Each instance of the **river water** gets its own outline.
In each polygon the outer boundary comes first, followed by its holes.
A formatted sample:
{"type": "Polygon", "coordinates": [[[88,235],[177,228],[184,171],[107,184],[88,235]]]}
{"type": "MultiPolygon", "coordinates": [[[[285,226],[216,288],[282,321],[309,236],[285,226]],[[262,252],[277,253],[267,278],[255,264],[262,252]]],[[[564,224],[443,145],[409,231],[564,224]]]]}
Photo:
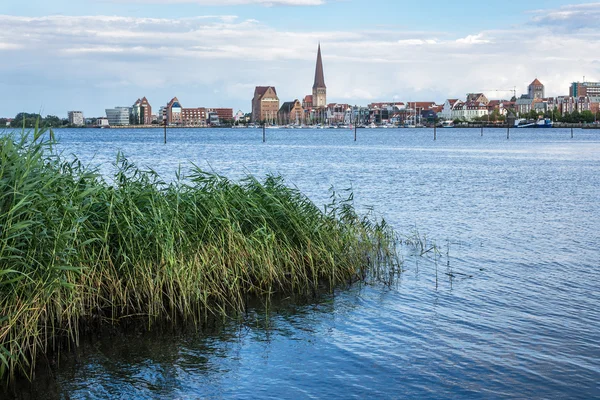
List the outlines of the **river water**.
{"type": "Polygon", "coordinates": [[[277,172],[320,205],[328,203],[332,185],[338,193],[352,187],[358,209],[374,209],[402,234],[434,240],[441,254],[437,257],[405,255],[404,271],[392,287],[377,284],[356,286],[308,303],[284,299],[271,304],[268,312],[258,306],[242,320],[199,332],[155,332],[103,337],[83,343],[76,356],[66,356],[52,378],[40,379],[22,392],[23,397],[86,399],[115,398],[287,398],[422,398],[600,398],[600,131],[571,130],[512,130],[508,141],[504,129],[486,129],[482,137],[478,129],[440,129],[434,142],[432,129],[360,129],[356,143],[351,130],[267,130],[265,144],[260,129],[170,129],[164,146],[162,130],[58,130],[61,150],[110,173],[118,150],[141,167],[150,166],[169,181],[180,165],[185,173],[191,164],[233,178],[277,172]]]}

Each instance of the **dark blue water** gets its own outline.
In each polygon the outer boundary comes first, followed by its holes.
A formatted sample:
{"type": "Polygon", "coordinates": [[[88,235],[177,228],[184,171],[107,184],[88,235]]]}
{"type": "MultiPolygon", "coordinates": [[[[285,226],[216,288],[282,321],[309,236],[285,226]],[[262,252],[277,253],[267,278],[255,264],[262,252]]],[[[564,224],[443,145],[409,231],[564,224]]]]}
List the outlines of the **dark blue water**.
{"type": "Polygon", "coordinates": [[[188,172],[190,163],[236,179],[248,174],[279,173],[319,204],[328,203],[331,185],[339,192],[352,187],[359,210],[372,207],[402,234],[434,240],[441,254],[437,257],[405,257],[404,273],[391,288],[377,285],[357,286],[305,305],[282,301],[272,305],[267,313],[257,308],[241,324],[231,322],[211,332],[127,335],[82,346],[77,360],[65,361],[54,378],[53,393],[70,398],[426,398],[600,398],[600,131],[576,130],[572,140],[569,130],[512,130],[508,141],[505,130],[486,129],[482,138],[478,129],[440,129],[434,142],[432,129],[359,129],[356,143],[350,130],[268,130],[266,144],[259,129],[198,130],[169,130],[167,146],[162,143],[162,130],[58,130],[62,150],[109,172],[119,150],[140,166],[153,168],[169,181],[178,167],[188,172]]]}

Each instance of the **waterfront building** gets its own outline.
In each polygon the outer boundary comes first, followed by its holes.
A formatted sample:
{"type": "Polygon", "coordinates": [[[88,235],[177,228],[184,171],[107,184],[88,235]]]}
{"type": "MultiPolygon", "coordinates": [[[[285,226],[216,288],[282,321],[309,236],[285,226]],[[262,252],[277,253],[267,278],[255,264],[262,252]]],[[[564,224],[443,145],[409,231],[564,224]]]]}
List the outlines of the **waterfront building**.
{"type": "Polygon", "coordinates": [[[600,111],[600,96],[588,96],[590,103],[590,110],[595,115],[599,113],[600,111]]]}
{"type": "Polygon", "coordinates": [[[482,93],[468,93],[467,96],[466,102],[469,103],[482,103],[486,105],[490,102],[489,101],[487,97],[482,93]]]}
{"type": "Polygon", "coordinates": [[[303,100],[302,105],[302,106],[304,110],[311,110],[313,107],[313,96],[311,95],[306,95],[303,100]]]}
{"type": "Polygon", "coordinates": [[[207,111],[209,113],[214,113],[217,115],[220,122],[226,121],[230,122],[234,119],[233,110],[232,108],[208,108],[207,111]]]}
{"type": "Polygon", "coordinates": [[[541,99],[545,98],[545,88],[543,84],[536,78],[528,87],[528,97],[531,99],[541,99]]]}
{"type": "Polygon", "coordinates": [[[544,98],[542,99],[534,99],[532,105],[532,109],[539,114],[542,114],[552,110],[549,104],[548,99],[544,98]]]}
{"type": "Polygon", "coordinates": [[[516,112],[520,115],[522,115],[527,113],[530,112],[533,106],[533,98],[530,98],[529,95],[523,95],[515,102],[515,106],[516,112]]]}
{"type": "Polygon", "coordinates": [[[456,99],[447,99],[442,107],[442,111],[438,113],[438,117],[444,120],[448,120],[453,119],[453,117],[452,113],[454,106],[460,100],[456,99]]]}
{"type": "Polygon", "coordinates": [[[182,107],[177,97],[175,97],[167,104],[166,108],[167,124],[170,125],[182,125],[182,107]]]}
{"type": "Polygon", "coordinates": [[[256,86],[254,96],[252,102],[252,121],[256,123],[263,122],[272,123],[276,122],[279,109],[279,99],[275,87],[271,86],[256,86]]]}
{"type": "Polygon", "coordinates": [[[451,115],[451,119],[457,119],[467,121],[472,121],[478,118],[480,119],[488,115],[488,105],[482,102],[481,103],[472,101],[463,102],[459,100],[454,103],[451,115]]]}
{"type": "Polygon", "coordinates": [[[366,124],[368,123],[369,115],[369,111],[368,107],[357,106],[353,106],[351,112],[351,119],[352,123],[354,123],[358,122],[358,125],[366,124]]]}
{"type": "Polygon", "coordinates": [[[195,108],[185,108],[181,107],[181,125],[185,126],[200,127],[206,127],[209,114],[206,108],[201,107],[195,108]]]}
{"type": "Polygon", "coordinates": [[[506,100],[491,100],[487,105],[488,110],[488,114],[493,114],[491,113],[496,112],[501,116],[505,116],[508,114],[508,110],[511,106],[512,103],[506,100]]]}
{"type": "Polygon", "coordinates": [[[105,110],[109,126],[126,126],[130,125],[130,115],[131,107],[116,107],[114,108],[105,110]]]}
{"type": "Polygon", "coordinates": [[[203,107],[191,108],[184,108],[178,98],[174,97],[165,107],[161,107],[159,114],[160,123],[162,123],[162,115],[166,115],[167,124],[177,126],[206,127],[207,123],[208,115],[207,109],[203,107]]]}
{"type": "Polygon", "coordinates": [[[70,111],[69,110],[68,115],[69,124],[75,126],[81,126],[85,125],[85,122],[83,112],[79,111],[70,111]]]}
{"type": "Polygon", "coordinates": [[[315,77],[312,92],[312,106],[315,108],[319,108],[326,107],[327,103],[326,94],[326,87],[324,79],[324,74],[323,67],[320,44],[319,43],[318,49],[316,65],[315,72],[315,77]]]}
{"type": "Polygon", "coordinates": [[[391,102],[387,103],[383,102],[378,102],[376,103],[372,103],[367,106],[369,114],[369,122],[377,124],[388,124],[394,122],[391,120],[398,121],[408,118],[406,116],[407,108],[405,104],[401,102],[391,102]],[[406,115],[402,118],[402,114],[406,115]],[[394,114],[396,116],[394,119],[394,114]]]}
{"type": "Polygon", "coordinates": [[[304,117],[304,110],[302,107],[302,105],[298,99],[293,100],[295,101],[284,102],[280,108],[278,114],[278,120],[285,124],[293,124],[298,125],[302,124],[304,117]]]}
{"type": "Polygon", "coordinates": [[[570,88],[570,96],[573,97],[587,96],[590,97],[600,97],[600,82],[573,82],[570,88]]]}
{"type": "Polygon", "coordinates": [[[220,124],[220,122],[218,114],[214,111],[207,111],[207,115],[208,117],[207,122],[209,126],[219,126],[220,124]]]}
{"type": "Polygon", "coordinates": [[[594,115],[600,111],[600,97],[580,96],[576,97],[572,96],[558,96],[560,97],[543,99],[543,103],[546,103],[546,107],[539,106],[535,107],[536,111],[542,112],[558,110],[559,113],[564,116],[576,112],[591,111],[594,115]]]}
{"type": "Polygon", "coordinates": [[[108,118],[104,117],[101,117],[96,119],[96,126],[101,127],[106,127],[110,126],[109,123],[108,118]]]}
{"type": "Polygon", "coordinates": [[[148,101],[146,97],[140,98],[142,99],[137,99],[132,108],[132,124],[137,125],[150,125],[152,122],[152,108],[148,101]]]}
{"type": "Polygon", "coordinates": [[[349,104],[330,103],[327,107],[327,118],[330,123],[335,124],[340,124],[344,123],[347,124],[346,120],[347,120],[350,108],[351,108],[349,104]]]}
{"type": "Polygon", "coordinates": [[[453,119],[459,119],[467,121],[472,121],[477,118],[481,118],[488,115],[488,106],[484,103],[480,103],[472,101],[468,101],[463,103],[457,104],[455,108],[456,113],[453,113],[453,119]]]}
{"type": "Polygon", "coordinates": [[[243,111],[239,110],[235,113],[234,117],[234,121],[237,122],[247,122],[245,121],[244,121],[245,115],[243,111]]]}
{"type": "Polygon", "coordinates": [[[449,118],[453,120],[458,119],[463,119],[464,115],[463,116],[464,106],[464,102],[460,100],[458,100],[452,105],[451,118],[449,118]]]}

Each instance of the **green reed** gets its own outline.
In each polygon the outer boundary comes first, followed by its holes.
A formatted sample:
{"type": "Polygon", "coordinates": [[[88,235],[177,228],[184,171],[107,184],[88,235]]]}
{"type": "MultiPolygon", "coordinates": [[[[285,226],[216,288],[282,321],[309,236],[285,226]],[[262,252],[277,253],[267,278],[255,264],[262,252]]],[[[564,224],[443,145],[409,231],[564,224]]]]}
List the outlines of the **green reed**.
{"type": "Polygon", "coordinates": [[[248,296],[267,296],[276,293],[310,294],[325,283],[329,288],[373,274],[383,276],[384,267],[396,262],[395,235],[387,225],[356,214],[351,199],[339,201],[335,194],[324,212],[297,190],[286,186],[280,177],[268,176],[262,182],[250,176],[238,182],[195,168],[186,178],[179,176],[174,182],[166,183],[153,171],[143,171],[118,155],[116,174],[109,180],[75,160],[67,161],[58,156],[47,134],[37,129],[32,133],[0,137],[0,377],[7,383],[19,374],[31,378],[36,359],[64,342],[77,344],[80,333],[86,326],[117,323],[124,318],[139,317],[149,326],[156,321],[191,321],[196,323],[209,316],[222,316],[244,310],[248,296]]]}

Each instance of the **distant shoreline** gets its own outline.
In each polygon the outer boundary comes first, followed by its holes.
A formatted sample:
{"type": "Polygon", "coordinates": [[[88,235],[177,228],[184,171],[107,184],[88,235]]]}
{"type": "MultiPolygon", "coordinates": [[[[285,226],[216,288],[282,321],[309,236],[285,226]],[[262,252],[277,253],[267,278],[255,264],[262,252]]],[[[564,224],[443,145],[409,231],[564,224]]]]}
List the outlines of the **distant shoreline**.
{"type": "MultiPolygon", "coordinates": [[[[52,129],[112,129],[116,130],[131,129],[164,129],[163,125],[132,125],[128,126],[111,126],[99,127],[95,126],[73,127],[61,127],[52,129]]],[[[236,129],[262,129],[262,126],[251,127],[241,126],[179,126],[167,126],[167,129],[236,129]]],[[[600,129],[600,124],[568,123],[563,123],[555,122],[553,126],[545,129],[577,128],[586,129],[600,129]]],[[[441,129],[481,129],[482,124],[472,123],[465,125],[456,126],[449,128],[436,126],[441,129]]],[[[374,128],[368,128],[361,126],[357,129],[433,129],[433,126],[427,126],[415,128],[397,127],[386,127],[382,126],[374,128]]],[[[507,124],[485,124],[484,122],[483,127],[486,128],[507,129],[507,124]]],[[[279,129],[288,130],[318,129],[310,127],[308,128],[287,128],[279,125],[279,129]]],[[[510,129],[523,129],[511,125],[510,129]]],[[[336,128],[339,129],[354,129],[352,128],[336,128]]],[[[332,128],[324,128],[327,129],[334,129],[332,128]]]]}

